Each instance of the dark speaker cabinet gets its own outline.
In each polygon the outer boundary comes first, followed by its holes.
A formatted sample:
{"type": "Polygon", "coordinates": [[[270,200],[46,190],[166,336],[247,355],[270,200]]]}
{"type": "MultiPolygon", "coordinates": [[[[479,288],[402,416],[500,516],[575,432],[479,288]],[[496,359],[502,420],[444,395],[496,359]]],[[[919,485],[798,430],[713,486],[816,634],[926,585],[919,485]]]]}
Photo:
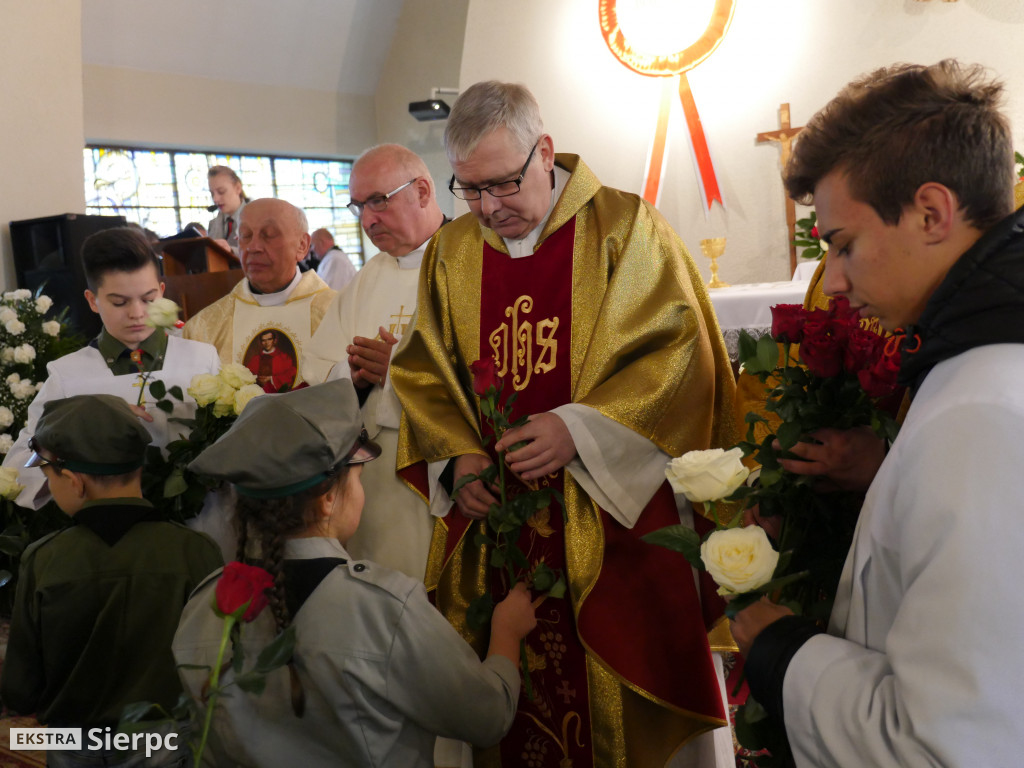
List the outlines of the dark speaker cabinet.
{"type": "Polygon", "coordinates": [[[68,321],[75,330],[88,338],[94,337],[102,327],[99,317],[91,311],[84,297],[86,285],[81,255],[83,241],[90,235],[101,230],[125,225],[126,221],[123,216],[104,216],[80,214],[63,214],[54,216],[10,222],[14,261],[18,286],[35,292],[40,286],[45,286],[43,292],[53,299],[56,307],[69,307],[68,321]]]}

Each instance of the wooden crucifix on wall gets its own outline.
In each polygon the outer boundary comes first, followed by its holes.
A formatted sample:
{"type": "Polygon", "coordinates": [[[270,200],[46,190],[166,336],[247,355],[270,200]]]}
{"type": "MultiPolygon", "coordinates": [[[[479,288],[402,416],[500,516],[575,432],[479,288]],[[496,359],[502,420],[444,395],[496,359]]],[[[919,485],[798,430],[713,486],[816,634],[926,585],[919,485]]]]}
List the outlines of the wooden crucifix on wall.
{"type": "MultiPolygon", "coordinates": [[[[772,142],[779,143],[781,150],[781,168],[784,172],[791,155],[793,140],[804,127],[792,127],[790,123],[790,103],[782,103],[780,107],[780,130],[757,133],[756,137],[757,143],[772,142]]],[[[797,262],[796,247],[794,243],[795,236],[796,216],[794,201],[786,194],[785,199],[791,275],[795,272],[797,262]]]]}

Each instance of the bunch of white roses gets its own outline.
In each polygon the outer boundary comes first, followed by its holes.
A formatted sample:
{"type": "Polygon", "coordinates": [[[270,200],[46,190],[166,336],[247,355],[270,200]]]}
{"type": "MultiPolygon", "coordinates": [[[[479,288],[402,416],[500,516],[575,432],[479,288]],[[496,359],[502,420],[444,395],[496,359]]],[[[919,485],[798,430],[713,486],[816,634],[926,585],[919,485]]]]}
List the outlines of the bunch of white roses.
{"type": "Polygon", "coordinates": [[[35,296],[27,289],[4,292],[0,300],[0,431],[0,454],[6,454],[26,420],[28,406],[42,385],[46,363],[69,351],[61,342],[62,326],[60,320],[44,318],[53,306],[53,301],[46,295],[35,296]]]}
{"type": "Polygon", "coordinates": [[[199,374],[193,377],[187,391],[190,396],[194,398],[199,407],[212,406],[213,415],[219,418],[240,415],[250,400],[265,393],[262,387],[255,383],[256,376],[244,366],[238,363],[230,363],[223,366],[217,375],[207,374],[199,374]]]}
{"type": "Polygon", "coordinates": [[[666,475],[674,491],[685,496],[690,502],[707,504],[716,521],[716,528],[699,545],[700,564],[713,578],[722,596],[732,596],[754,592],[772,581],[779,559],[779,553],[772,546],[764,530],[758,526],[738,527],[740,515],[723,524],[715,511],[715,503],[730,498],[747,479],[751,471],[742,463],[742,450],[736,447],[728,451],[718,448],[708,450],[692,451],[672,460],[666,468],[666,475]]]}

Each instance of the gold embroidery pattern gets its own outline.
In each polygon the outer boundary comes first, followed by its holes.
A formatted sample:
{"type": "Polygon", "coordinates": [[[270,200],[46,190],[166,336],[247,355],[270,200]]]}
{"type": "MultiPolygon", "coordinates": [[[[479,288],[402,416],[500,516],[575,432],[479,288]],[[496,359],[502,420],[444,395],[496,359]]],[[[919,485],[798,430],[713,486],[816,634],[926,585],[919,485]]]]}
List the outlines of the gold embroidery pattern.
{"type": "Polygon", "coordinates": [[[401,338],[406,332],[413,315],[404,313],[404,304],[402,304],[398,313],[390,315],[392,321],[389,325],[389,332],[394,336],[401,338]]]}
{"type": "Polygon", "coordinates": [[[531,296],[523,295],[516,299],[513,305],[505,309],[505,316],[511,319],[511,329],[508,323],[502,323],[489,335],[488,340],[495,357],[498,376],[504,376],[511,372],[513,388],[518,391],[525,389],[534,373],[548,373],[557,367],[557,341],[555,337],[559,324],[559,317],[541,319],[535,324],[521,317],[532,312],[534,302],[531,296]],[[509,351],[509,337],[513,347],[509,351]],[[537,354],[534,359],[535,345],[537,354]]]}

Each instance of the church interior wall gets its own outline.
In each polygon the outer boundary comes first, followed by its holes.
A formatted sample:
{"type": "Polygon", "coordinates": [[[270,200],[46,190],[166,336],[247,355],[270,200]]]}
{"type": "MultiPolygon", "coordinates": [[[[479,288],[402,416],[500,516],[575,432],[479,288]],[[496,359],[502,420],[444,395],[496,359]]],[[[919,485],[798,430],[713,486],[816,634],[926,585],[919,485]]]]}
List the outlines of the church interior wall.
{"type": "Polygon", "coordinates": [[[15,280],[8,222],[50,214],[80,211],[84,209],[82,148],[84,136],[81,41],[81,0],[51,0],[42,4],[20,0],[0,0],[0,180],[0,286],[14,286],[15,280]]]}
{"type": "MultiPolygon", "coordinates": [[[[897,62],[932,63],[948,56],[988,66],[1001,76],[1007,85],[1007,112],[1013,122],[1016,146],[1024,152],[1024,64],[1018,44],[1024,31],[1024,4],[1016,0],[960,0],[956,2],[901,0],[738,0],[732,24],[719,49],[688,74],[725,200],[725,210],[715,204],[706,219],[680,114],[672,117],[668,163],[659,208],[687,244],[705,278],[710,278],[709,262],[700,255],[700,239],[727,236],[725,255],[719,260],[721,278],[733,284],[789,279],[789,258],[778,144],[755,144],[756,133],[779,129],[779,104],[790,102],[793,126],[801,126],[848,81],[875,68],[897,62]]],[[[660,96],[660,81],[631,72],[615,59],[599,33],[597,0],[520,0],[514,15],[494,0],[470,0],[459,85],[464,88],[476,81],[494,78],[525,83],[536,95],[557,151],[579,153],[604,184],[639,192],[660,96]]]]}

